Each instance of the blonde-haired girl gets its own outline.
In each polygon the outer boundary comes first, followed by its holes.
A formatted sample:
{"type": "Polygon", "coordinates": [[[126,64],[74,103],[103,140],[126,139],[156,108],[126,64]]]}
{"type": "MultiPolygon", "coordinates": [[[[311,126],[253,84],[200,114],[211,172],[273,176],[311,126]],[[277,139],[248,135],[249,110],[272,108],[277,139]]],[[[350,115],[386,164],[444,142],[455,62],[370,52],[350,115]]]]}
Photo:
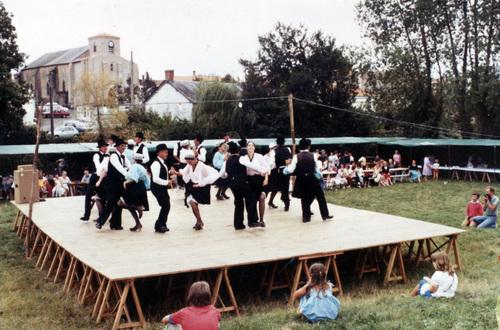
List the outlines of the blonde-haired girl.
{"type": "Polygon", "coordinates": [[[419,295],[427,298],[436,297],[443,297],[450,298],[454,297],[458,284],[458,278],[451,265],[448,256],[445,252],[436,252],[431,255],[431,260],[436,271],[434,273],[431,278],[425,277],[421,280],[417,286],[412,290],[411,295],[415,296],[419,295]]]}

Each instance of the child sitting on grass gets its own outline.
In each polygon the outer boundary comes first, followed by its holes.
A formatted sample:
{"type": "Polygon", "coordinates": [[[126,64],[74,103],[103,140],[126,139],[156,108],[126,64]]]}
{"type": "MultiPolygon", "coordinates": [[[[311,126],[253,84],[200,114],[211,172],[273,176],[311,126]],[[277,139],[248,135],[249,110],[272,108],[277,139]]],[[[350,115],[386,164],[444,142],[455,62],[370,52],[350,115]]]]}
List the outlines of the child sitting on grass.
{"type": "Polygon", "coordinates": [[[454,297],[458,284],[458,278],[451,265],[450,264],[448,256],[445,252],[436,252],[431,255],[431,260],[436,271],[434,273],[431,278],[425,276],[411,292],[411,296],[422,296],[427,298],[436,297],[443,297],[450,298],[454,297]]]}
{"type": "Polygon", "coordinates": [[[187,302],[188,306],[172,314],[165,316],[162,320],[163,323],[171,325],[177,325],[181,326],[183,330],[215,330],[219,329],[219,324],[221,317],[220,312],[212,305],[211,301],[212,299],[209,284],[203,280],[192,284],[188,293],[187,302]]]}
{"type": "Polygon", "coordinates": [[[321,263],[315,263],[309,268],[310,278],[306,285],[305,285],[294,293],[294,299],[300,299],[299,311],[308,321],[312,323],[325,320],[333,320],[337,318],[340,308],[340,301],[334,296],[332,291],[333,285],[326,280],[326,273],[324,265],[321,263]]]}
{"type": "Polygon", "coordinates": [[[483,206],[480,202],[479,199],[480,195],[478,192],[474,192],[471,197],[471,199],[467,205],[465,212],[466,213],[466,217],[463,223],[462,222],[462,226],[471,226],[471,221],[473,217],[478,216],[482,216],[483,214],[483,206]]]}

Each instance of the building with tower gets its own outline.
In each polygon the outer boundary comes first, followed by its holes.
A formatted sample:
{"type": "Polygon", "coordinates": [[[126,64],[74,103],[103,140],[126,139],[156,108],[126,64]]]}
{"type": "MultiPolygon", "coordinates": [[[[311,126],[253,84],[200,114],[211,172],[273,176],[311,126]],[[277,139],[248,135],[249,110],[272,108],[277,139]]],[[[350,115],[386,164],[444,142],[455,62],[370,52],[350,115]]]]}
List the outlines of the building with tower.
{"type": "Polygon", "coordinates": [[[84,104],[76,91],[76,87],[84,74],[88,73],[98,76],[103,73],[122,87],[128,86],[131,75],[135,86],[138,82],[138,65],[134,62],[132,71],[132,62],[121,56],[120,51],[120,37],[107,34],[99,34],[88,38],[88,44],[81,47],[47,53],[27,65],[19,74],[19,79],[25,82],[36,98],[38,104],[44,103],[49,100],[50,83],[52,82],[53,101],[65,106],[73,108],[84,104]]]}

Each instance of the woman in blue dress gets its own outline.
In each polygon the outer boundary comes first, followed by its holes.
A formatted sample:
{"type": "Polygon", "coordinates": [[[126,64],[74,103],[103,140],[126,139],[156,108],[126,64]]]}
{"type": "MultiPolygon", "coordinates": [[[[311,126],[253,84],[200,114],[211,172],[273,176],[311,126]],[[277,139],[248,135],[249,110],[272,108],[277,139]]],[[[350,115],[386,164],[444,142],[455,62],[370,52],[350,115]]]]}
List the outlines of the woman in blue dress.
{"type": "Polygon", "coordinates": [[[333,294],[333,284],[327,281],[325,266],[321,263],[315,263],[309,268],[310,276],[309,281],[301,288],[294,293],[294,299],[300,300],[299,311],[309,322],[313,323],[326,320],[335,320],[337,317],[340,310],[340,302],[333,294]]]}
{"type": "Polygon", "coordinates": [[[124,184],[125,192],[123,196],[123,201],[119,201],[119,207],[127,208],[134,218],[136,225],[129,230],[133,231],[141,231],[142,227],[140,220],[144,210],[148,210],[147,190],[150,189],[150,179],[146,170],[142,164],[143,154],[135,154],[134,157],[135,162],[127,173],[124,184]]]}

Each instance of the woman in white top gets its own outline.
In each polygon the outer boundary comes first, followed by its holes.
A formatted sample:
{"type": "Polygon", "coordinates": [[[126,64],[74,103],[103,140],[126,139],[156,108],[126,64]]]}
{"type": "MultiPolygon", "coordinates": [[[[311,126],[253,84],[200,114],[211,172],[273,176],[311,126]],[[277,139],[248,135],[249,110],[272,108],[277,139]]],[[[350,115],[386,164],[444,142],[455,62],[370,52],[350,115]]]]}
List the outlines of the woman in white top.
{"type": "Polygon", "coordinates": [[[252,141],[247,144],[247,154],[240,157],[240,163],[247,168],[247,177],[255,202],[259,204],[259,215],[260,221],[255,224],[255,226],[265,227],[264,217],[266,197],[265,188],[268,184],[268,180],[271,169],[269,163],[263,155],[255,152],[255,145],[252,141]]]}
{"type": "Polygon", "coordinates": [[[210,185],[214,183],[220,176],[219,172],[213,168],[205,164],[197,159],[193,151],[185,152],[184,158],[187,163],[186,167],[177,171],[171,169],[171,173],[181,176],[186,185],[186,202],[188,206],[190,206],[196,219],[195,226],[192,228],[198,231],[203,229],[204,224],[201,218],[200,212],[198,204],[210,204],[210,185]]]}

